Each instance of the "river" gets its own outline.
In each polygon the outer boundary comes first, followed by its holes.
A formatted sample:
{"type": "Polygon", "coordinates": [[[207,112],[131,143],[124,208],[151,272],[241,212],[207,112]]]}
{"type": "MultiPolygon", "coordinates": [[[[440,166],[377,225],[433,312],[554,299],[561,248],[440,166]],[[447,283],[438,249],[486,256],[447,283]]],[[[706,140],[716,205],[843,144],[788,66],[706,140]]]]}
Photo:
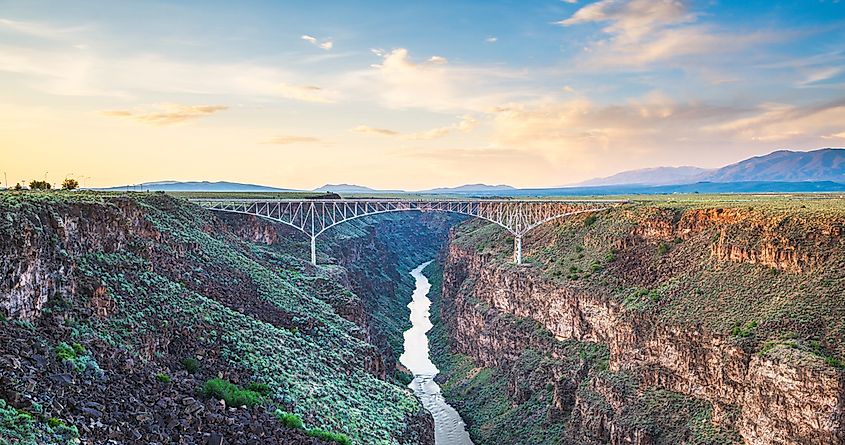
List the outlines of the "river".
{"type": "Polygon", "coordinates": [[[414,379],[409,385],[426,409],[430,411],[435,420],[435,445],[473,445],[464,423],[457,411],[444,400],[439,385],[433,380],[439,371],[430,359],[427,333],[433,326],[429,319],[431,302],[427,295],[431,287],[427,278],[421,272],[432,261],[428,261],[420,265],[409,273],[415,278],[415,288],[411,302],[408,306],[411,311],[410,320],[413,326],[404,333],[404,351],[399,361],[414,374],[414,379]]]}

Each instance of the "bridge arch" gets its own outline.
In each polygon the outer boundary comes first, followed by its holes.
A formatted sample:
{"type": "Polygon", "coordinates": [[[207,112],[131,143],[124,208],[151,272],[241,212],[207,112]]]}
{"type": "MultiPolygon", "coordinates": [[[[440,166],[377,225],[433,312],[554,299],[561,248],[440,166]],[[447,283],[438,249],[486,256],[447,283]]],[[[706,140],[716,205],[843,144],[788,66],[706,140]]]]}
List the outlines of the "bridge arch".
{"type": "Polygon", "coordinates": [[[531,230],[550,221],[577,214],[603,211],[624,201],[574,200],[570,201],[496,200],[390,200],[383,199],[365,200],[279,200],[274,201],[238,199],[192,199],[191,201],[209,210],[250,215],[268,219],[295,228],[311,238],[311,263],[316,266],[316,238],[327,230],[339,224],[366,216],[407,211],[437,211],[461,214],[488,221],[500,226],[514,236],[514,260],[516,264],[522,264],[522,237],[531,230]]]}

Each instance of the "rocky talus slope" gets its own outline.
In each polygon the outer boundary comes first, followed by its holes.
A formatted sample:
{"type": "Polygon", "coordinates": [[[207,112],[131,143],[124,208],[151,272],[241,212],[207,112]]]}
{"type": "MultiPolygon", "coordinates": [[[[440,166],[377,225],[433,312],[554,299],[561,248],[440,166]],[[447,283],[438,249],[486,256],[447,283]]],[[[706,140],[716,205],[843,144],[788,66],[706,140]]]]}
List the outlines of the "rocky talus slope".
{"type": "Polygon", "coordinates": [[[529,266],[517,267],[509,263],[510,239],[495,227],[473,222],[456,228],[442,270],[442,295],[436,300],[442,326],[434,331],[433,345],[445,393],[469,423],[476,444],[729,444],[845,444],[845,252],[845,207],[840,200],[798,202],[765,200],[746,204],[714,203],[633,204],[591,217],[583,216],[543,227],[525,242],[529,266]]]}
{"type": "Polygon", "coordinates": [[[433,444],[431,417],[394,377],[395,357],[390,345],[407,316],[401,275],[412,266],[399,261],[409,248],[398,241],[415,234],[428,240],[419,254],[432,255],[444,240],[449,220],[397,216],[360,222],[327,236],[320,249],[322,263],[346,264],[313,268],[305,262],[307,246],[302,236],[258,219],[220,217],[181,200],[158,194],[116,195],[82,193],[4,194],[0,201],[0,444],[133,444],[280,443],[433,444]],[[394,319],[371,316],[381,300],[393,302],[394,319]]]}

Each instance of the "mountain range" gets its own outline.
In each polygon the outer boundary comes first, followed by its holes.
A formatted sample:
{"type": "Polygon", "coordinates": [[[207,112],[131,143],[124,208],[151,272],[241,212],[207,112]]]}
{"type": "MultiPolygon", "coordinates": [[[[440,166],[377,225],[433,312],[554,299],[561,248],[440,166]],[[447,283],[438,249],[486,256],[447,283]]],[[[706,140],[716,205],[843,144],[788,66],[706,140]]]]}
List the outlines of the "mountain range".
{"type": "Polygon", "coordinates": [[[754,157],[716,169],[706,169],[688,166],[680,167],[659,167],[624,171],[611,176],[589,180],[575,185],[580,186],[645,185],[651,186],[689,184],[701,182],[729,183],[753,181],[758,182],[789,182],[822,181],[845,182],[845,148],[824,148],[806,152],[798,151],[780,150],[761,156],[754,157]]]}
{"type": "Polygon", "coordinates": [[[348,193],[402,193],[405,191],[399,190],[379,190],[364,186],[349,184],[326,184],[324,185],[313,190],[313,191],[318,192],[348,193]]]}
{"type": "Polygon", "coordinates": [[[127,185],[94,189],[101,191],[153,191],[176,192],[195,192],[199,191],[208,192],[284,192],[293,190],[260,185],[220,181],[216,182],[202,181],[157,181],[131,185],[127,185]]]}

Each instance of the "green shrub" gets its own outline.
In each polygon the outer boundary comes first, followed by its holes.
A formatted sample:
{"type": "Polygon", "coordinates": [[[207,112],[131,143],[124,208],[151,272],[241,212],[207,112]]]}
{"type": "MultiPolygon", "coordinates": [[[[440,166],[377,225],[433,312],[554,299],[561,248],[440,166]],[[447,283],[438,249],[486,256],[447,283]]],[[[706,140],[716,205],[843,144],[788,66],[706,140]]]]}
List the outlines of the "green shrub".
{"type": "Polygon", "coordinates": [[[352,443],[348,436],[341,434],[323,430],[321,429],[315,428],[305,432],[309,436],[325,440],[330,440],[342,445],[351,445],[352,443]]]}
{"type": "Polygon", "coordinates": [[[155,377],[157,381],[164,383],[170,383],[172,380],[170,376],[166,374],[162,373],[157,373],[155,377]]]}
{"type": "Polygon", "coordinates": [[[832,367],[839,369],[845,369],[845,363],[841,360],[831,356],[825,356],[823,357],[826,363],[827,364],[832,367]]]}
{"type": "Polygon", "coordinates": [[[181,363],[185,370],[190,374],[194,374],[198,371],[200,367],[200,363],[197,359],[190,357],[191,358],[186,358],[181,361],[181,363]]]}
{"type": "Polygon", "coordinates": [[[292,429],[304,429],[304,424],[300,417],[295,414],[283,411],[277,409],[274,413],[275,417],[284,425],[292,429]]]}
{"type": "Polygon", "coordinates": [[[35,190],[49,190],[51,189],[51,185],[49,182],[41,180],[34,180],[29,183],[29,185],[30,189],[35,190]]]}
{"type": "Polygon", "coordinates": [[[752,336],[752,332],[758,325],[757,321],[752,321],[747,323],[744,325],[740,325],[738,324],[734,326],[731,332],[731,335],[736,337],[745,338],[752,336]]]}
{"type": "Polygon", "coordinates": [[[86,355],[87,351],[83,345],[77,342],[78,343],[73,343],[72,347],[74,351],[77,356],[86,355]]]}
{"type": "Polygon", "coordinates": [[[269,385],[263,383],[253,382],[248,383],[244,389],[258,393],[264,396],[268,396],[271,391],[269,385]]]}
{"type": "Polygon", "coordinates": [[[73,360],[77,358],[77,354],[75,349],[66,343],[63,342],[58,344],[55,348],[55,353],[57,358],[61,361],[73,360]]]}
{"type": "Polygon", "coordinates": [[[412,382],[414,377],[411,373],[398,370],[396,370],[395,375],[396,380],[400,385],[404,386],[408,386],[412,382]]]}
{"type": "Polygon", "coordinates": [[[202,388],[203,395],[207,397],[225,401],[227,406],[232,407],[239,407],[243,406],[252,407],[259,405],[264,402],[264,396],[257,392],[241,388],[234,384],[224,379],[215,378],[207,381],[202,388]]]}
{"type": "Polygon", "coordinates": [[[596,222],[597,218],[594,214],[592,214],[586,217],[584,221],[584,225],[585,227],[589,227],[593,225],[596,222]]]}
{"type": "Polygon", "coordinates": [[[62,184],[62,189],[65,190],[74,190],[78,188],[79,187],[79,183],[76,179],[70,178],[65,178],[62,184]]]}
{"type": "Polygon", "coordinates": [[[657,254],[660,255],[664,255],[669,252],[670,248],[668,244],[661,242],[658,246],[657,250],[657,254]]]}

